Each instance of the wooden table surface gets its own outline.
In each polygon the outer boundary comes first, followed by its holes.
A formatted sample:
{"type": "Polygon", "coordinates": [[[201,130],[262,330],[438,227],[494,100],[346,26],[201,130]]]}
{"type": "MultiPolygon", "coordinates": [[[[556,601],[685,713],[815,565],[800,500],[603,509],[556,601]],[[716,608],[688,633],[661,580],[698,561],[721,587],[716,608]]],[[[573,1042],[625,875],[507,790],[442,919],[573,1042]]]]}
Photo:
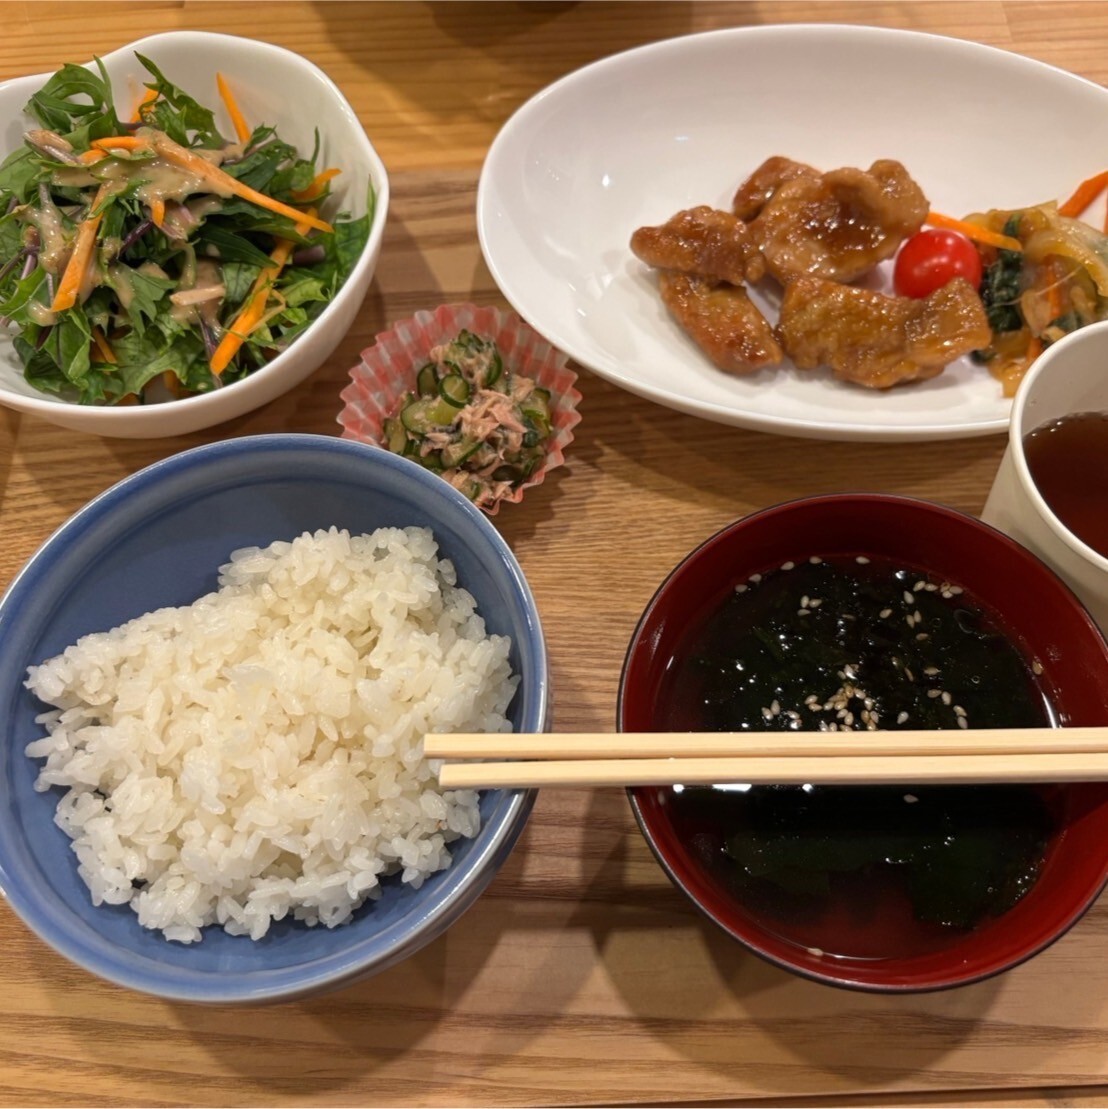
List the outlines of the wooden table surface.
{"type": "MultiPolygon", "coordinates": [[[[212,1009],[162,1002],[101,983],[45,948],[0,902],[0,1100],[5,1104],[638,1104],[763,1099],[767,1104],[1108,1105],[1108,903],[1099,905],[1050,951],[996,980],[938,995],[886,998],[849,993],[801,981],[760,962],[704,922],[668,882],[638,835],[622,792],[544,791],[521,842],[486,894],[444,937],[398,968],[327,998],[261,1009],[212,1009]]],[[[530,94],[573,68],[633,45],[699,30],[787,21],[851,22],[936,31],[1024,53],[1108,84],[1108,3],[380,3],[19,2],[0,3],[0,78],[54,69],[155,31],[191,28],[255,35],[299,51],[331,73],[353,103],[393,176],[393,202],[379,271],[354,329],[309,383],[248,417],[178,440],[107,440],[64,431],[36,419],[0,410],[0,588],[59,522],[112,482],[175,451],[225,437],[290,430],[337,434],[338,394],[359,351],[391,321],[446,301],[504,304],[483,263],[474,228],[475,185],[484,153],[502,123],[530,94]]],[[[496,520],[534,587],[550,645],[557,727],[568,730],[610,729],[623,650],[642,607],[671,566],[699,540],[746,512],[790,497],[839,490],[876,489],[931,498],[979,512],[1003,447],[1001,437],[918,445],[800,442],[705,423],[652,405],[582,372],[583,420],[564,470],[496,520]],[[627,541],[633,520],[651,520],[649,541],[627,541]]]]}

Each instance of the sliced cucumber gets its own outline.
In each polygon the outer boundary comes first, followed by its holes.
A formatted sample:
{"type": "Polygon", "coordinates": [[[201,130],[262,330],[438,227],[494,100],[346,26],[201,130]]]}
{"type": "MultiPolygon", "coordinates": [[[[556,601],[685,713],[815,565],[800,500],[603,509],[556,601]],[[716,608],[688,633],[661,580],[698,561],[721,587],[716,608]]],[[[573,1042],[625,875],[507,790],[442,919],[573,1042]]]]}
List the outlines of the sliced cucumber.
{"type": "Polygon", "coordinates": [[[448,404],[456,408],[463,408],[469,401],[471,394],[471,390],[467,381],[459,374],[450,374],[443,378],[438,387],[438,392],[441,398],[448,404]]]}
{"type": "Polygon", "coordinates": [[[421,436],[437,428],[449,427],[455,419],[459,410],[452,404],[437,396],[422,398],[406,405],[401,411],[400,418],[403,425],[408,431],[421,436]]]}
{"type": "Polygon", "coordinates": [[[453,468],[461,465],[475,453],[482,445],[481,440],[464,438],[443,448],[441,452],[441,457],[443,465],[448,468],[453,468]]]}
{"type": "Polygon", "coordinates": [[[428,362],[418,371],[416,382],[419,396],[433,396],[438,393],[439,383],[437,370],[433,363],[428,362]]]}
{"type": "Polygon", "coordinates": [[[500,380],[503,372],[503,361],[498,351],[494,347],[489,366],[484,377],[484,387],[489,388],[493,387],[496,382],[500,380]]]}
{"type": "Polygon", "coordinates": [[[531,420],[538,430],[548,434],[551,427],[550,391],[537,386],[529,396],[521,402],[521,410],[524,416],[531,420]]]}
{"type": "Polygon", "coordinates": [[[393,417],[385,420],[383,426],[386,448],[393,453],[402,454],[408,439],[406,431],[400,419],[393,417]]]}

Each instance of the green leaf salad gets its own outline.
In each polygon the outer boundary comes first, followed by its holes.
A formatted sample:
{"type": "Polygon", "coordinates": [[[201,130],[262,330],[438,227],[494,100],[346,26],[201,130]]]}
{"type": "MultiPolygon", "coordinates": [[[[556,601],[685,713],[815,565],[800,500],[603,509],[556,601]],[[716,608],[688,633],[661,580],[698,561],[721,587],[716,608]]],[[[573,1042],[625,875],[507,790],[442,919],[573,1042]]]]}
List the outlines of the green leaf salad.
{"type": "Polygon", "coordinates": [[[329,196],[334,169],[317,169],[319,142],[307,158],[265,124],[247,129],[226,87],[220,87],[238,133],[232,140],[221,135],[212,112],[166,79],[154,63],[136,54],[151,78],[139,109],[120,119],[105,69],[65,65],[32,97],[25,110],[39,124],[0,166],[0,321],[7,327],[29,383],[40,390],[85,404],[115,404],[202,393],[250,375],[282,351],[322,312],[349,275],[366,242],[374,213],[371,191],[366,216],[323,221],[317,213],[329,196]]]}

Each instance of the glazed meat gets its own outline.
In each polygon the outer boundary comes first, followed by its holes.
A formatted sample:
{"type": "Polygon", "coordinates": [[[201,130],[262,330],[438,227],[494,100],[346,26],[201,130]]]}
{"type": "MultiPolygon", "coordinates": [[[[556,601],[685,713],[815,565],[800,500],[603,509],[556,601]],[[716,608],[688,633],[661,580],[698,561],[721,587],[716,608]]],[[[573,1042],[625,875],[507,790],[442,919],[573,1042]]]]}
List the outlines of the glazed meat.
{"type": "Polygon", "coordinates": [[[903,240],[921,228],[929,207],[923,192],[899,162],[880,159],[867,171],[851,168],[836,169],[820,176],[799,175],[777,187],[751,226],[760,241],[769,272],[783,284],[799,276],[813,276],[844,282],[855,280],[892,255],[903,240]]]}
{"type": "Polygon", "coordinates": [[[819,171],[813,167],[782,156],[772,156],[765,161],[739,187],[733,199],[732,210],[737,217],[745,221],[753,220],[780,186],[788,181],[801,177],[819,177],[819,171]]]}
{"type": "Polygon", "coordinates": [[[817,278],[802,277],[788,285],[781,306],[778,333],[785,351],[799,369],[812,369],[820,365],[830,366],[838,378],[872,388],[883,389],[900,383],[923,380],[938,375],[953,359],[989,344],[991,331],[979,296],[968,281],[958,277],[924,299],[894,297],[817,278]]]}
{"type": "Polygon", "coordinates": [[[743,374],[779,364],[782,359],[782,350],[769,324],[741,287],[672,271],[663,271],[659,276],[660,291],[664,303],[683,328],[718,368],[730,373],[743,374]]]}
{"type": "Polygon", "coordinates": [[[662,226],[640,228],[633,233],[630,246],[636,256],[649,265],[717,279],[738,285],[746,281],[758,281],[765,275],[765,264],[757,244],[747,225],[729,213],[705,205],[679,212],[662,226]]]}

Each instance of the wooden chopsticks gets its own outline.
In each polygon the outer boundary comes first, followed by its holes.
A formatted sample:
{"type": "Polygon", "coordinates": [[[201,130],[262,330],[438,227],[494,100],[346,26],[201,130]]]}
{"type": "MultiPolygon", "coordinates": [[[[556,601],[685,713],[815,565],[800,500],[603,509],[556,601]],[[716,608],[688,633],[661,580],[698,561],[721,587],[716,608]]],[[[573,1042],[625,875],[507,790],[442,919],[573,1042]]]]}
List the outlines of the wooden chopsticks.
{"type": "Polygon", "coordinates": [[[966,784],[988,782],[1067,782],[1108,780],[1108,727],[900,731],[784,732],[780,733],[438,734],[425,736],[424,753],[428,758],[494,760],[475,762],[445,762],[438,772],[441,788],[534,788],[546,786],[588,787],[742,782],[754,784],[966,784]]]}

